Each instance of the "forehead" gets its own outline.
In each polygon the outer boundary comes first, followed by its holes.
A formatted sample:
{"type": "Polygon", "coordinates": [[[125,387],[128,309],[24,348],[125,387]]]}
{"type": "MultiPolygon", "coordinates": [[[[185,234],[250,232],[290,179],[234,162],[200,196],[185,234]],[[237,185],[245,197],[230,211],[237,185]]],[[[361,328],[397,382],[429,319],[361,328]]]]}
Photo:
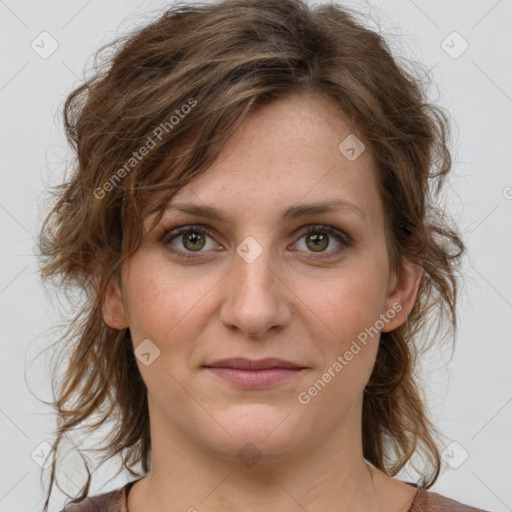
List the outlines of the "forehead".
{"type": "Polygon", "coordinates": [[[346,150],[355,141],[361,141],[347,121],[328,100],[313,95],[296,95],[283,98],[263,106],[246,118],[241,126],[227,142],[216,161],[200,176],[177,192],[171,203],[190,203],[214,206],[235,216],[262,219],[269,216],[281,215],[284,207],[312,202],[345,200],[354,204],[370,219],[376,220],[381,214],[380,196],[375,177],[373,156],[368,145],[355,147],[359,155],[354,159],[347,158],[346,150]]]}

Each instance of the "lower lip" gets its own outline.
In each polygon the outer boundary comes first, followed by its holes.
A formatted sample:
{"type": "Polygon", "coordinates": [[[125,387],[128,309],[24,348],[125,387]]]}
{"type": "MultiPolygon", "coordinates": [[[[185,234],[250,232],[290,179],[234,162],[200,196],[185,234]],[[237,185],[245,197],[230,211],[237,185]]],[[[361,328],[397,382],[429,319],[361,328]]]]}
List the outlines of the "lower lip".
{"type": "Polygon", "coordinates": [[[304,369],[299,368],[295,369],[280,368],[262,369],[255,370],[218,367],[205,367],[205,368],[224,380],[241,387],[246,388],[268,388],[301,374],[304,369]]]}

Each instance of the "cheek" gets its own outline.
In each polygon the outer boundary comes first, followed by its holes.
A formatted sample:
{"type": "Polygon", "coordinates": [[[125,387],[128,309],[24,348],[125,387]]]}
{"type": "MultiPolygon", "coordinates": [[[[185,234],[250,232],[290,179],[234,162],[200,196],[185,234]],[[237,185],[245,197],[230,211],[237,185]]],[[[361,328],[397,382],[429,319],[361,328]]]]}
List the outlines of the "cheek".
{"type": "Polygon", "coordinates": [[[315,325],[323,326],[331,339],[334,335],[338,345],[343,340],[354,339],[361,331],[374,325],[383,311],[382,309],[385,303],[385,277],[381,274],[368,261],[367,265],[343,269],[335,276],[331,275],[315,282],[316,293],[311,293],[311,288],[309,284],[299,293],[299,297],[305,297],[303,302],[310,311],[309,315],[316,317],[321,322],[315,321],[315,325]]]}
{"type": "Polygon", "coordinates": [[[323,293],[319,294],[307,304],[311,311],[309,315],[316,326],[308,333],[311,339],[321,341],[314,346],[320,363],[309,383],[309,387],[302,390],[302,398],[310,399],[319,410],[330,410],[334,419],[341,421],[342,417],[363,391],[370,377],[374,366],[379,344],[379,330],[375,330],[375,324],[382,310],[382,288],[379,281],[372,272],[354,272],[340,273],[336,280],[331,278],[328,286],[323,288],[323,293]],[[315,312],[321,317],[322,322],[313,319],[315,312]]]}
{"type": "Polygon", "coordinates": [[[130,330],[135,345],[146,338],[153,340],[160,348],[170,343],[177,344],[182,340],[184,344],[200,330],[202,322],[206,321],[206,298],[218,280],[211,275],[204,275],[198,276],[188,271],[171,266],[164,258],[147,257],[134,260],[130,269],[132,273],[129,279],[127,289],[130,330]]]}
{"type": "Polygon", "coordinates": [[[208,295],[217,280],[194,276],[187,272],[174,270],[168,262],[144,260],[139,266],[133,265],[133,271],[127,292],[129,298],[130,330],[133,345],[135,350],[144,340],[149,339],[156,347],[149,345],[151,356],[155,358],[147,366],[141,359],[137,361],[140,373],[152,397],[166,403],[171,395],[175,402],[187,406],[187,396],[179,384],[187,378],[188,363],[192,358],[196,346],[195,339],[199,339],[212,312],[207,311],[208,295]]]}

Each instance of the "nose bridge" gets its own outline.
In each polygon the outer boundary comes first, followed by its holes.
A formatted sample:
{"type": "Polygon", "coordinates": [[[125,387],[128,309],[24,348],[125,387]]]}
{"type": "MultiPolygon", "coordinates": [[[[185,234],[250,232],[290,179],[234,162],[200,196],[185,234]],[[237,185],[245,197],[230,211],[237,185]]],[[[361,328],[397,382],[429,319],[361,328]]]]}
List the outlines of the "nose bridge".
{"type": "Polygon", "coordinates": [[[242,241],[237,247],[233,263],[234,267],[228,275],[229,281],[228,292],[223,304],[221,317],[224,325],[235,325],[249,335],[255,336],[263,334],[269,328],[286,320],[286,308],[285,308],[282,284],[276,275],[275,269],[276,265],[270,245],[270,236],[257,238],[249,236],[242,241]]]}
{"type": "Polygon", "coordinates": [[[240,283],[237,287],[238,300],[271,299],[272,297],[273,284],[276,278],[270,268],[272,268],[273,258],[272,250],[270,246],[270,236],[258,236],[258,239],[249,235],[237,246],[236,251],[237,255],[234,260],[235,269],[234,274],[235,284],[240,283]]]}

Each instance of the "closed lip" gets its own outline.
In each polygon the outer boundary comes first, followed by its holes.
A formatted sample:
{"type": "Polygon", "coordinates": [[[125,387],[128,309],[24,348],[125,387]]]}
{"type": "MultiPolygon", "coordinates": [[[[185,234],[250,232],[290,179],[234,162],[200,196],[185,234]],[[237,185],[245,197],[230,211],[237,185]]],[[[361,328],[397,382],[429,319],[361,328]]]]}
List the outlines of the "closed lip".
{"type": "Polygon", "coordinates": [[[305,367],[287,360],[276,358],[268,358],[256,360],[253,360],[245,358],[230,358],[228,359],[219,360],[203,366],[209,368],[215,367],[220,368],[228,368],[250,370],[255,370],[279,368],[290,369],[304,369],[305,367]]]}

